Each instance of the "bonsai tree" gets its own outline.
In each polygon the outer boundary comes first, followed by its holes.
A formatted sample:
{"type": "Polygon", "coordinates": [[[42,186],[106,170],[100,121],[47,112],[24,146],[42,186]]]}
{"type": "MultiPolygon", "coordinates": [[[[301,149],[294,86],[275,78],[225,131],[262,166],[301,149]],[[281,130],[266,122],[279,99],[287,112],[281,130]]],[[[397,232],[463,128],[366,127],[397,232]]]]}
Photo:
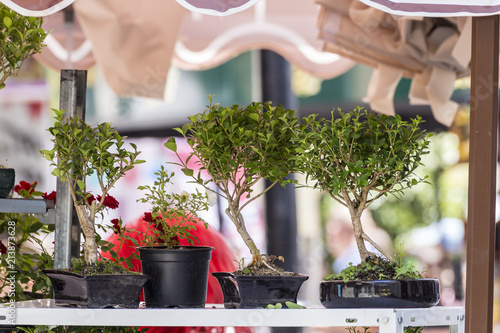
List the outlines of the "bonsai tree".
{"type": "Polygon", "coordinates": [[[190,122],[176,130],[184,136],[192,149],[185,161],[179,156],[174,138],[170,138],[164,145],[177,154],[184,173],[193,178],[195,182],[203,186],[210,192],[208,184],[213,183],[217,189],[217,194],[227,200],[226,213],[233,223],[253,257],[252,263],[248,266],[258,267],[263,265],[275,270],[270,263],[269,257],[263,255],[248,232],[242,214],[242,210],[277,184],[285,185],[296,181],[286,177],[295,170],[295,161],[297,157],[296,144],[293,140],[299,125],[294,110],[285,109],[281,105],[273,106],[270,102],[266,103],[255,102],[243,107],[236,105],[223,107],[218,104],[212,104],[211,96],[209,96],[210,103],[205,112],[189,117],[190,122]],[[254,187],[259,181],[268,178],[270,185],[257,192],[254,187]],[[200,171],[196,173],[187,163],[193,158],[200,167],[200,171]],[[201,171],[207,171],[209,179],[202,179],[201,171]],[[242,198],[248,199],[243,203],[242,198]]]}
{"type": "Polygon", "coordinates": [[[36,53],[40,53],[47,34],[42,28],[43,19],[39,17],[25,17],[10,9],[3,4],[0,4],[0,46],[1,50],[0,77],[0,89],[5,88],[5,80],[12,75],[17,75],[24,61],[36,53]]]}
{"type": "MultiPolygon", "coordinates": [[[[77,117],[64,119],[64,110],[52,110],[56,113],[54,125],[48,129],[53,138],[54,147],[50,150],[42,150],[40,154],[50,161],[54,168],[52,174],[68,184],[85,240],[83,246],[85,261],[87,265],[96,264],[98,257],[98,245],[96,241],[96,232],[95,217],[107,207],[112,208],[119,204],[109,193],[110,189],[114,186],[116,182],[137,164],[145,162],[136,158],[140,153],[134,144],[130,142],[131,150],[124,149],[124,138],[108,123],[103,123],[91,126],[77,117]],[[87,179],[92,176],[98,180],[100,194],[95,196],[86,190],[87,179]]],[[[115,228],[120,224],[114,223],[115,228]]]]}
{"type": "Polygon", "coordinates": [[[188,193],[186,190],[181,193],[169,193],[167,187],[169,184],[173,185],[172,180],[176,173],[172,172],[168,172],[162,164],[161,169],[155,172],[157,178],[154,182],[153,186],[147,185],[143,186],[139,186],[139,190],[146,191],[146,195],[137,201],[139,202],[152,204],[151,212],[145,212],[144,219],[149,225],[148,232],[144,236],[144,246],[149,246],[161,244],[170,249],[180,244],[180,239],[186,239],[190,244],[194,245],[198,240],[190,231],[196,229],[195,225],[197,221],[202,221],[207,228],[208,224],[200,219],[197,214],[199,211],[208,210],[210,204],[215,204],[215,202],[209,202],[207,193],[201,193],[197,188],[195,193],[188,193]]]}
{"type": "Polygon", "coordinates": [[[370,111],[358,106],[355,110],[344,114],[340,109],[337,117],[332,110],[332,119],[318,119],[315,114],[304,118],[300,138],[300,170],[311,180],[316,181],[311,187],[321,189],[330,195],[334,200],[348,208],[351,218],[356,243],[362,262],[374,254],[367,250],[365,242],[369,243],[391,262],[393,258],[374,242],[363,230],[360,218],[364,210],[380,197],[391,194],[400,195],[404,190],[423,182],[428,177],[418,178],[413,171],[421,164],[421,157],[428,152],[429,143],[423,131],[418,128],[422,120],[419,116],[409,122],[403,121],[399,115],[389,116],[370,111]]]}

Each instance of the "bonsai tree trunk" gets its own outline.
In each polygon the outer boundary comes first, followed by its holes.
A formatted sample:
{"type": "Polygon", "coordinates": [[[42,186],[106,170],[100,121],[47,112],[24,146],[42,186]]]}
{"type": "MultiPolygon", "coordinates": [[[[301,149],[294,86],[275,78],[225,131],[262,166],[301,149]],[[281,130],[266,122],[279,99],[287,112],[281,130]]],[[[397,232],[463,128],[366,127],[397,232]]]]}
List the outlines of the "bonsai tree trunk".
{"type": "Polygon", "coordinates": [[[366,247],[365,240],[369,243],[387,259],[392,261],[392,256],[387,253],[366,234],[363,229],[361,221],[361,216],[363,212],[367,207],[366,204],[366,200],[361,200],[357,201],[353,200],[350,200],[348,195],[346,191],[342,191],[343,195],[346,205],[349,210],[353,227],[355,241],[362,261],[364,261],[370,256],[376,256],[376,254],[369,251],[366,247]]]}
{"type": "Polygon", "coordinates": [[[233,210],[231,206],[226,209],[226,213],[232,221],[236,227],[237,231],[240,235],[248,248],[253,257],[254,260],[262,260],[262,257],[260,251],[257,247],[255,243],[246,229],[242,214],[241,213],[237,213],[233,210]]]}
{"type": "Polygon", "coordinates": [[[94,229],[94,219],[86,213],[86,209],[84,204],[76,205],[76,211],[81,225],[85,240],[83,246],[85,260],[88,265],[96,264],[98,257],[98,248],[95,237],[94,229]]]}

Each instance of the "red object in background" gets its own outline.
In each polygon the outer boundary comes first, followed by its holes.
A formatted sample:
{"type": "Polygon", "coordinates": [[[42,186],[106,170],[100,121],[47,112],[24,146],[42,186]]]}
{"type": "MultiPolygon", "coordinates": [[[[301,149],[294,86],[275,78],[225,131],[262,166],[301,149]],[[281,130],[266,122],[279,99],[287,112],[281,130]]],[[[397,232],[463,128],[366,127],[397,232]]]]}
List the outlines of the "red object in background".
{"type": "MultiPolygon", "coordinates": [[[[223,294],[217,279],[212,276],[212,272],[233,272],[237,267],[235,260],[236,258],[220,233],[211,227],[206,228],[202,222],[195,223],[196,229],[191,231],[191,234],[200,240],[196,245],[214,247],[209,266],[209,275],[207,293],[207,303],[223,304],[223,294]]],[[[147,333],[185,333],[200,332],[221,333],[225,331],[223,327],[150,327],[147,333]]],[[[142,243],[144,237],[141,233],[148,232],[149,224],[142,219],[126,225],[127,230],[126,234],[142,243]],[[136,230],[136,232],[130,230],[136,230]]],[[[119,253],[120,257],[130,257],[136,249],[130,240],[125,240],[119,253]]],[[[132,259],[133,271],[142,271],[140,259],[132,259]]],[[[249,333],[254,331],[250,328],[242,327],[235,327],[235,333],[249,333]]],[[[114,234],[107,240],[117,245],[120,243],[118,235],[114,234]]],[[[185,240],[180,240],[180,245],[191,245],[185,240]]],[[[103,253],[103,257],[110,258],[109,253],[103,253]]]]}

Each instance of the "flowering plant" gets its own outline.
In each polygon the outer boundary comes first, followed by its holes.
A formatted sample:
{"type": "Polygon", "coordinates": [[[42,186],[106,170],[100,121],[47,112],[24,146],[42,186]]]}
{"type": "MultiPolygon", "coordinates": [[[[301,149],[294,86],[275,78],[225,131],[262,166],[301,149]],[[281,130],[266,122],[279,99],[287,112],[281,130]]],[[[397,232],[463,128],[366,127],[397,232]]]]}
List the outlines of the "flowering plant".
{"type": "MultiPolygon", "coordinates": [[[[46,297],[50,296],[50,284],[47,276],[41,273],[42,269],[53,268],[53,260],[50,249],[47,248],[47,239],[54,230],[54,225],[48,225],[40,223],[36,214],[0,213],[0,234],[4,233],[8,236],[0,241],[0,286],[0,290],[6,292],[3,296],[20,301],[46,297]]],[[[25,199],[44,198],[47,194],[36,191],[37,182],[30,183],[22,180],[14,189],[15,193],[25,199]]],[[[0,298],[0,302],[4,302],[4,298],[0,298]]]]}
{"type": "Polygon", "coordinates": [[[132,150],[124,149],[124,138],[108,123],[103,123],[91,126],[77,117],[66,119],[64,115],[64,110],[54,110],[56,114],[54,125],[47,130],[53,135],[54,148],[50,150],[42,150],[41,154],[54,166],[53,174],[68,185],[85,239],[83,247],[85,260],[88,265],[96,264],[98,257],[98,245],[96,241],[95,218],[98,213],[102,215],[103,209],[117,207],[118,203],[108,193],[118,180],[137,164],[145,162],[136,158],[140,153],[135,145],[131,143],[132,150]],[[85,189],[87,180],[93,174],[97,179],[101,193],[95,197],[85,189]]]}
{"type": "MultiPolygon", "coordinates": [[[[146,191],[146,195],[137,201],[144,203],[149,203],[153,206],[151,212],[144,212],[144,220],[150,225],[149,232],[145,236],[144,245],[149,246],[156,244],[162,244],[170,248],[179,244],[179,239],[185,239],[192,245],[198,241],[196,237],[192,235],[190,231],[196,228],[194,224],[201,220],[197,214],[199,211],[208,210],[209,206],[215,204],[213,194],[201,193],[197,188],[195,193],[188,193],[186,190],[181,193],[167,193],[167,185],[172,184],[171,179],[175,176],[174,172],[169,173],[162,164],[161,169],[154,173],[157,177],[153,186],[139,186],[139,189],[146,191]]],[[[205,227],[209,227],[204,220],[205,227]]]]}

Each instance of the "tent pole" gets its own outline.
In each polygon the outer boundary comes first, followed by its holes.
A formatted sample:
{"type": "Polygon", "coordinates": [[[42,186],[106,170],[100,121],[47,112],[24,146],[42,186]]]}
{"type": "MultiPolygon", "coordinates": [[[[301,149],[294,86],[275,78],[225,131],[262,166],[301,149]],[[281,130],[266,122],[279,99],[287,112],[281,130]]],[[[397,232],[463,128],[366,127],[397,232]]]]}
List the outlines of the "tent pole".
{"type": "Polygon", "coordinates": [[[493,290],[494,268],[495,214],[497,147],[498,93],[499,47],[499,16],[473,17],[472,38],[471,91],[470,130],[469,163],[469,186],[467,236],[467,253],[466,302],[466,320],[465,325],[467,333],[491,333],[493,329],[493,290]]]}

